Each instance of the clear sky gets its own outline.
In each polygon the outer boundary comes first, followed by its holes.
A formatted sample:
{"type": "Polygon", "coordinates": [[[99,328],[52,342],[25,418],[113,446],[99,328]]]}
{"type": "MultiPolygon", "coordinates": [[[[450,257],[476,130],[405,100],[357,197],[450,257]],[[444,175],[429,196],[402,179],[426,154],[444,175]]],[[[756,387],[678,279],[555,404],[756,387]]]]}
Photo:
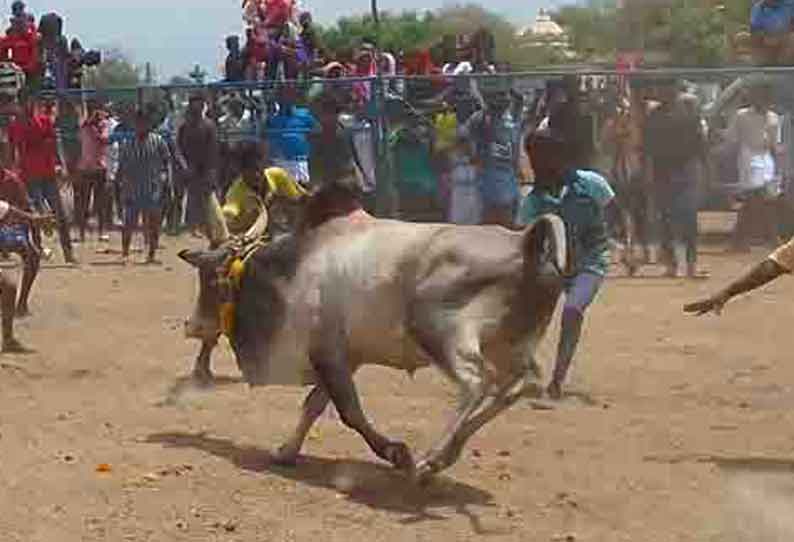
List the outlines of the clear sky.
{"type": "MultiPolygon", "coordinates": [[[[118,47],[129,53],[136,62],[152,61],[161,78],[187,73],[196,62],[208,69],[218,69],[224,57],[223,40],[227,34],[242,32],[240,0],[25,0],[37,18],[50,11],[57,11],[65,20],[65,32],[68,37],[78,36],[84,46],[101,48],[118,47]]],[[[303,5],[315,14],[315,18],[323,23],[330,23],[340,16],[369,11],[370,0],[303,0],[303,5]]],[[[532,20],[538,8],[554,3],[541,0],[486,0],[485,4],[491,9],[508,17],[518,25],[532,20]]],[[[379,0],[381,9],[394,10],[436,8],[448,3],[443,0],[379,0]]],[[[0,0],[0,9],[9,14],[12,0],[0,0]]]]}

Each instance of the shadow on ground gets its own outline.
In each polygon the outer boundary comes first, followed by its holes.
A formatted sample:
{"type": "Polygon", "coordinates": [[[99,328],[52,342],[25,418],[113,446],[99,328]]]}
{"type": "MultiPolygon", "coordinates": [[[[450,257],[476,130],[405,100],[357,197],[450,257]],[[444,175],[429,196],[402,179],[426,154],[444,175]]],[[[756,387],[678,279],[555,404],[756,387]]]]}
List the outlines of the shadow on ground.
{"type": "Polygon", "coordinates": [[[407,524],[431,520],[446,520],[445,516],[439,514],[437,509],[448,508],[466,517],[476,534],[489,534],[489,530],[484,528],[479,519],[467,506],[495,506],[492,494],[445,477],[439,477],[426,486],[419,486],[404,475],[386,466],[356,460],[335,460],[302,455],[296,467],[284,467],[273,464],[269,452],[255,447],[240,446],[228,439],[214,438],[201,433],[186,433],[174,432],[149,435],[145,442],[173,448],[192,448],[228,460],[239,468],[251,472],[268,473],[311,486],[328,489],[345,495],[350,500],[374,509],[408,515],[399,522],[407,524]]]}

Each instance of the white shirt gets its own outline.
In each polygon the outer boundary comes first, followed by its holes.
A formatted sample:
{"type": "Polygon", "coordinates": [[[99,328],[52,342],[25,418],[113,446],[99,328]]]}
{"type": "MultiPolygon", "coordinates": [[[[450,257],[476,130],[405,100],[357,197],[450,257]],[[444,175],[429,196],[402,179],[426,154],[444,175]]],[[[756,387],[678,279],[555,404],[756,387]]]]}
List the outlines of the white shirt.
{"type": "Polygon", "coordinates": [[[241,118],[236,118],[231,114],[227,114],[219,120],[219,126],[221,135],[226,138],[227,143],[233,146],[237,146],[256,136],[254,132],[255,128],[254,123],[249,112],[245,110],[241,118]]]}

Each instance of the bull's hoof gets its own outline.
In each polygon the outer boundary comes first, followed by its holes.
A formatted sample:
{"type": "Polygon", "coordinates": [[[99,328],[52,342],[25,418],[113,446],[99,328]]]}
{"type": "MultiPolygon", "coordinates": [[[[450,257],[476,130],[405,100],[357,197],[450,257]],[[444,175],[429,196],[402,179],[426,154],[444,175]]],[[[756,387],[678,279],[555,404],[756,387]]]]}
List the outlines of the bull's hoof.
{"type": "Polygon", "coordinates": [[[293,467],[297,466],[299,452],[294,449],[293,447],[283,446],[271,454],[271,462],[275,465],[285,467],[293,467]]]}
{"type": "Polygon", "coordinates": [[[438,472],[440,472],[441,468],[438,464],[427,459],[423,459],[416,464],[414,468],[414,479],[417,484],[421,486],[426,486],[430,484],[438,472]]]}
{"type": "Polygon", "coordinates": [[[402,442],[388,444],[384,451],[384,458],[388,461],[398,470],[408,473],[412,473],[414,468],[414,463],[412,455],[409,448],[402,442]]]}
{"type": "Polygon", "coordinates": [[[208,387],[212,385],[214,381],[214,375],[210,369],[205,368],[195,367],[192,373],[192,377],[195,383],[203,387],[208,387]]]}

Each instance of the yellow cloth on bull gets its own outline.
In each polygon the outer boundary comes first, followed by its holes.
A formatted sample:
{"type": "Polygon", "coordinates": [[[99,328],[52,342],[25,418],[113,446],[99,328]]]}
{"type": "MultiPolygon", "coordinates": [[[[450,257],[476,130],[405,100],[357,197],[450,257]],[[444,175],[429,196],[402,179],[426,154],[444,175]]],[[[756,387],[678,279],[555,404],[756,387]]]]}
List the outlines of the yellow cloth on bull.
{"type": "Polygon", "coordinates": [[[257,191],[246,183],[241,177],[234,181],[227,192],[224,205],[222,209],[224,217],[231,233],[236,235],[245,233],[266,210],[267,205],[275,198],[284,198],[290,200],[298,200],[307,193],[284,169],[275,167],[265,169],[262,176],[263,182],[267,183],[267,190],[257,191]],[[268,202],[262,199],[261,193],[267,193],[268,202]]]}

